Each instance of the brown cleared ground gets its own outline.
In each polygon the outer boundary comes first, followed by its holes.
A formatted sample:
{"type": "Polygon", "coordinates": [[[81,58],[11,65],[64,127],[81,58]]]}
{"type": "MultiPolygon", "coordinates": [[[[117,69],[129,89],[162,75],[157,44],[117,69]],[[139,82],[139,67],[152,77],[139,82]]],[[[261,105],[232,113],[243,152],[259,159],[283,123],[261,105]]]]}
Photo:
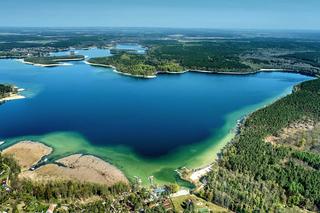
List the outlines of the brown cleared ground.
{"type": "Polygon", "coordinates": [[[2,152],[4,155],[11,156],[16,160],[23,170],[27,170],[34,165],[40,161],[42,157],[48,155],[52,152],[52,148],[40,143],[29,141],[23,141],[9,147],[2,152]]]}
{"type": "Polygon", "coordinates": [[[29,178],[35,181],[41,181],[64,180],[74,180],[102,184],[110,186],[116,183],[121,182],[128,183],[128,181],[124,174],[118,169],[114,166],[96,157],[88,155],[75,154],[58,160],[56,162],[62,165],[61,166],[56,164],[49,164],[42,166],[37,169],[33,171],[27,171],[22,173],[20,177],[25,178],[29,178]]]}
{"type": "Polygon", "coordinates": [[[265,141],[274,145],[282,145],[290,147],[296,149],[296,150],[309,151],[316,153],[320,153],[320,123],[313,121],[309,119],[305,119],[298,122],[293,123],[279,131],[276,135],[271,135],[265,138],[265,141]]]}
{"type": "Polygon", "coordinates": [[[34,181],[42,181],[65,180],[72,180],[103,184],[109,186],[119,182],[129,183],[129,181],[121,171],[114,166],[94,156],[77,154],[62,158],[56,161],[57,164],[53,163],[47,164],[40,167],[33,171],[28,170],[33,166],[38,163],[43,157],[48,155],[53,151],[52,148],[41,143],[29,141],[23,141],[9,147],[2,152],[4,155],[11,156],[15,159],[22,168],[22,173],[18,176],[21,178],[28,178],[34,181]]]}

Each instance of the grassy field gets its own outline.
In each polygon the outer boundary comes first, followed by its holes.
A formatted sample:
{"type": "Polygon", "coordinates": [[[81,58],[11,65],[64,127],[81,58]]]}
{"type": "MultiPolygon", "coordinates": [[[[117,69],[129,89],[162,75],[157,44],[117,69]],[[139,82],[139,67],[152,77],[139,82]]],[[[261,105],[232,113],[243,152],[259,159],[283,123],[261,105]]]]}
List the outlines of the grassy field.
{"type": "Polygon", "coordinates": [[[172,198],[172,201],[175,208],[178,212],[183,212],[184,209],[183,209],[182,205],[184,201],[189,200],[190,200],[194,203],[195,207],[195,211],[203,213],[208,212],[221,213],[232,212],[227,209],[221,207],[212,203],[206,201],[194,195],[183,195],[185,196],[181,196],[172,198]]]}

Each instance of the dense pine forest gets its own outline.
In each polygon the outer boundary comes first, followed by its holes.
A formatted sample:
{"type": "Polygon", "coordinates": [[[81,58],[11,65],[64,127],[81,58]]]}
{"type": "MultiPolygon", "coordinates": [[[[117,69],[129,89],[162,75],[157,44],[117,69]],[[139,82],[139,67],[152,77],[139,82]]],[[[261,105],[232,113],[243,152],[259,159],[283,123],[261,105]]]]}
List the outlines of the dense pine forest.
{"type": "Polygon", "coordinates": [[[303,148],[306,143],[312,143],[315,147],[320,141],[307,141],[309,138],[303,138],[298,148],[293,146],[281,144],[281,140],[274,144],[266,141],[266,137],[279,134],[280,130],[296,122],[303,122],[306,120],[311,120],[317,123],[320,117],[320,80],[316,79],[296,86],[294,93],[280,100],[269,106],[259,110],[248,117],[245,122],[239,136],[223,152],[219,165],[215,166],[213,171],[204,179],[207,183],[199,195],[204,198],[238,212],[264,211],[268,212],[291,207],[297,207],[314,211],[320,210],[320,173],[319,169],[320,159],[320,152],[303,148]]]}

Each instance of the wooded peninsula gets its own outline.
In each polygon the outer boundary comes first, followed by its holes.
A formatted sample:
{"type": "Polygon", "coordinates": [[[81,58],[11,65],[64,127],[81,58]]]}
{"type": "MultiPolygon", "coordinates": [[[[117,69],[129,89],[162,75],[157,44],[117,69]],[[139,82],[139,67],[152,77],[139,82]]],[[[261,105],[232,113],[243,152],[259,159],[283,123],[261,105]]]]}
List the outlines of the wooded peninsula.
{"type": "Polygon", "coordinates": [[[263,42],[253,40],[248,43],[236,41],[221,42],[193,41],[187,42],[170,40],[168,41],[144,41],[143,43],[147,48],[146,54],[138,54],[133,51],[113,50],[113,56],[107,57],[92,58],[87,61],[96,66],[107,66],[114,67],[117,71],[139,77],[154,76],[159,73],[181,73],[185,71],[195,71],[213,73],[238,74],[247,74],[254,73],[260,70],[275,70],[292,71],[310,75],[318,75],[320,72],[319,66],[320,64],[318,51],[320,48],[318,44],[312,47],[305,43],[295,44],[306,51],[296,50],[297,47],[284,41],[268,41],[267,44],[263,42]]]}
{"type": "Polygon", "coordinates": [[[80,61],[85,59],[86,58],[82,55],[67,55],[63,56],[56,56],[32,57],[28,57],[24,59],[24,60],[25,63],[29,63],[35,65],[52,66],[56,66],[60,65],[59,62],[76,61],[80,61]]]}

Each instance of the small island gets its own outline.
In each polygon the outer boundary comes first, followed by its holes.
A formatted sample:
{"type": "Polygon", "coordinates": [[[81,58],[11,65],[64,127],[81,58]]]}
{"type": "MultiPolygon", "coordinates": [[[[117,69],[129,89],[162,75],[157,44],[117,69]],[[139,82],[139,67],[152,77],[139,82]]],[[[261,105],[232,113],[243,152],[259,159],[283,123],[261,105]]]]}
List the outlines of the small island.
{"type": "Polygon", "coordinates": [[[19,95],[19,93],[20,89],[12,85],[0,84],[0,103],[11,100],[20,99],[24,98],[24,96],[19,95]]]}
{"type": "Polygon", "coordinates": [[[24,59],[23,58],[23,63],[30,64],[37,66],[47,67],[51,67],[65,65],[65,64],[59,62],[77,61],[81,61],[85,59],[85,56],[81,55],[66,55],[64,56],[54,56],[36,57],[28,57],[24,59]]]}

